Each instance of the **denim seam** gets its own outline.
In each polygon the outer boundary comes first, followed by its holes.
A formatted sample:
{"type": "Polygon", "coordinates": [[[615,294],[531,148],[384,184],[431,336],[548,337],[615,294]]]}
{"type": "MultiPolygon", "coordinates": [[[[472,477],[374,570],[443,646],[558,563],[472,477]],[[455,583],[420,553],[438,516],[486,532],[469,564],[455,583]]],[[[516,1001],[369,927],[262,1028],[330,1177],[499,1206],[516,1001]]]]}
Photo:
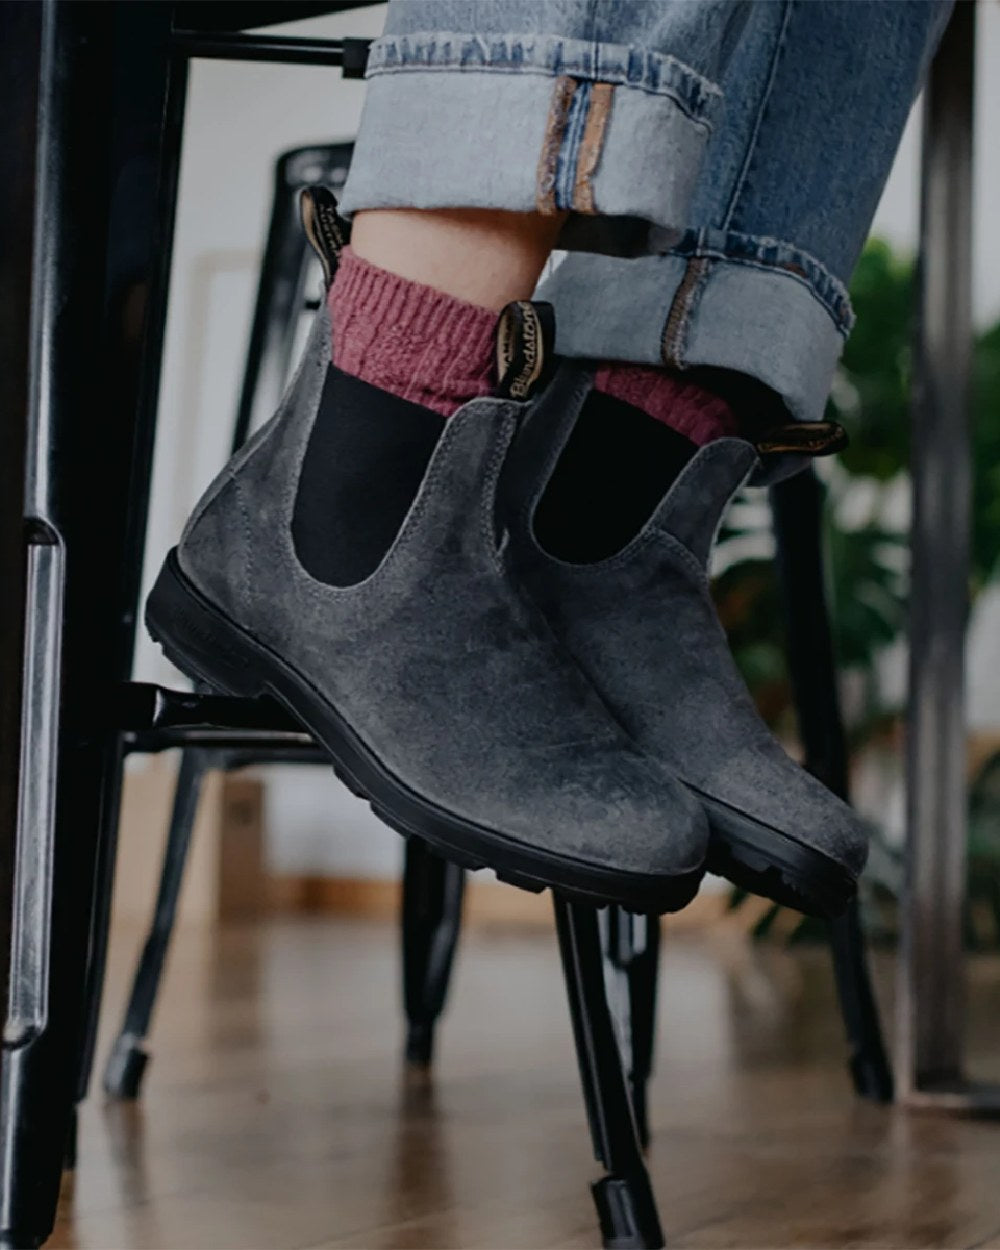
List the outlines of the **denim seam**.
{"type": "Polygon", "coordinates": [[[541,149],[536,176],[536,210],[543,215],[553,215],[558,211],[559,203],[558,185],[560,164],[568,120],[579,83],[568,76],[561,76],[555,80],[546,121],[546,130],[541,149]]]}
{"type": "MultiPolygon", "coordinates": [[[[575,70],[570,73],[582,81],[605,82],[615,86],[624,86],[658,98],[668,99],[678,107],[692,124],[699,126],[709,133],[713,131],[713,124],[708,117],[699,115],[685,98],[676,91],[664,88],[654,89],[628,80],[624,73],[604,72],[599,75],[591,75],[575,70]]],[[[427,66],[407,65],[376,71],[370,78],[395,76],[410,73],[473,73],[478,72],[511,76],[525,74],[548,77],[560,76],[553,71],[543,67],[451,66],[427,66]]]]}
{"type": "Polygon", "coordinates": [[[253,565],[254,555],[254,548],[251,535],[252,531],[245,495],[240,478],[234,474],[230,479],[234,489],[235,498],[242,522],[244,555],[243,560],[244,577],[248,586],[255,586],[253,565]]]}
{"type": "Polygon", "coordinates": [[[712,254],[717,259],[736,265],[744,266],[772,274],[779,274],[800,284],[820,303],[831,318],[838,333],[845,339],[849,336],[855,319],[849,305],[846,313],[841,315],[817,289],[815,285],[809,278],[786,266],[748,258],[735,257],[721,252],[712,254]]]}
{"type": "MultiPolygon", "coordinates": [[[[443,58],[436,50],[442,40],[452,39],[473,42],[470,36],[437,34],[429,48],[412,49],[408,36],[406,41],[379,39],[372,45],[367,78],[410,72],[470,72],[532,74],[550,77],[571,76],[584,81],[605,82],[632,87],[645,93],[672,99],[694,123],[711,130],[710,113],[719,106],[723,95],[718,87],[669,54],[649,53],[631,47],[594,43],[576,55],[562,53],[563,40],[552,40],[551,51],[538,62],[527,61],[507,50],[470,62],[453,54],[443,58]],[[607,61],[602,62],[600,51],[602,47],[609,52],[607,61]],[[619,55],[616,62],[612,49],[619,55]],[[407,45],[402,51],[400,41],[407,45]]],[[[483,40],[476,43],[482,50],[483,40]]]]}
{"type": "Polygon", "coordinates": [[[589,215],[595,215],[593,178],[603,150],[615,86],[563,76],[556,80],[549,109],[536,178],[536,210],[546,216],[560,211],[573,211],[589,215]]]}
{"type": "Polygon", "coordinates": [[[615,86],[607,83],[592,83],[590,87],[587,114],[585,119],[576,161],[572,206],[579,213],[594,214],[596,211],[593,182],[603,150],[613,106],[615,86]]]}
{"type": "Polygon", "coordinates": [[[759,104],[752,131],[748,141],[743,161],[733,187],[721,225],[723,229],[728,229],[740,198],[753,158],[755,147],[770,100],[780,60],[786,41],[786,35],[791,16],[794,0],[786,0],[780,30],[776,39],[766,85],[759,104]]]}
{"type": "Polygon", "coordinates": [[[577,83],[570,101],[563,135],[556,161],[555,194],[555,207],[560,210],[571,210],[574,206],[574,192],[576,180],[576,169],[587,115],[589,111],[592,83],[587,81],[577,83]]]}
{"type": "MultiPolygon", "coordinates": [[[[795,256],[800,263],[789,260],[770,260],[762,256],[746,255],[707,243],[702,231],[689,247],[682,245],[660,253],[690,261],[701,257],[746,266],[770,273],[779,273],[804,285],[824,307],[841,335],[846,338],[852,329],[855,320],[848,291],[815,257],[783,241],[766,236],[745,235],[741,237],[756,249],[781,249],[795,256]]],[[[740,232],[729,232],[735,236],[740,232]]]]}
{"type": "Polygon", "coordinates": [[[688,259],[683,278],[677,288],[666,318],[661,339],[661,355],[666,366],[678,369],[683,369],[688,327],[712,267],[708,256],[697,255],[688,259]]]}

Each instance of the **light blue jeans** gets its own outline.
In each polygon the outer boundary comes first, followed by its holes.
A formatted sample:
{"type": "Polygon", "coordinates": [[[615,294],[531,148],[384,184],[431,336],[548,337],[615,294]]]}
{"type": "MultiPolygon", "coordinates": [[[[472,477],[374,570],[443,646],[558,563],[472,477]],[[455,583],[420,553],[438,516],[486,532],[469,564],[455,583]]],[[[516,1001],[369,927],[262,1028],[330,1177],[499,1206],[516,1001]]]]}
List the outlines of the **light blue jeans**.
{"type": "Polygon", "coordinates": [[[557,348],[566,355],[662,364],[681,369],[707,365],[751,375],[776,391],[796,418],[821,417],[835,366],[854,319],[845,286],[861,250],[907,116],[951,7],[948,0],[391,0],[384,34],[371,48],[364,115],[344,200],[345,213],[376,207],[485,207],[570,214],[561,244],[572,250],[538,292],[556,307],[557,348]]]}

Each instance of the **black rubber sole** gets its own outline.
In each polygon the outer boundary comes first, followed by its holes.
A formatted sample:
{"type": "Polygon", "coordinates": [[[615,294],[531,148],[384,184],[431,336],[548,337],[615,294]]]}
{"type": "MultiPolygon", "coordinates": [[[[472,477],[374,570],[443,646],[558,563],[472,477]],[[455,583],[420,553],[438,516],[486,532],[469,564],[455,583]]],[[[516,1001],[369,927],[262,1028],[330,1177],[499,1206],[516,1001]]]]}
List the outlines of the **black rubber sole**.
{"type": "Polygon", "coordinates": [[[831,920],[842,914],[858,890],[856,878],[845,868],[820,852],[754,820],[696,790],[706,809],[711,833],[706,864],[708,871],[724,877],[739,887],[810,915],[831,920]]]}
{"type": "Polygon", "coordinates": [[[305,677],[211,603],[181,572],[174,549],[168,556],[146,603],[146,626],[169,660],[186,674],[232,696],[273,698],[294,715],[327,753],[337,776],[355,795],[367,801],[377,817],[404,836],[419,836],[443,857],[471,871],[490,867],[501,880],[536,893],[548,887],[566,899],[598,906],[616,904],[644,915],[678,911],[694,898],[704,873],[702,869],[672,877],[616,871],[533,847],[466,820],[423,798],[394,776],[305,677]]]}

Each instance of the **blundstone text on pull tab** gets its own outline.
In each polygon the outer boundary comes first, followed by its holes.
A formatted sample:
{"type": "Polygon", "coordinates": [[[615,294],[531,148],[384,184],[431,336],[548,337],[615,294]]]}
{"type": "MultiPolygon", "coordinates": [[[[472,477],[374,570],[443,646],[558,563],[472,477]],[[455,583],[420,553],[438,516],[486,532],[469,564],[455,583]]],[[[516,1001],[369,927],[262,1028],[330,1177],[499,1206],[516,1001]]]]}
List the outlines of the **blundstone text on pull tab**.
{"type": "Polygon", "coordinates": [[[554,337],[554,313],[551,305],[542,302],[516,301],[507,305],[500,314],[497,331],[497,396],[522,401],[529,399],[547,375],[553,357],[554,337]]]}

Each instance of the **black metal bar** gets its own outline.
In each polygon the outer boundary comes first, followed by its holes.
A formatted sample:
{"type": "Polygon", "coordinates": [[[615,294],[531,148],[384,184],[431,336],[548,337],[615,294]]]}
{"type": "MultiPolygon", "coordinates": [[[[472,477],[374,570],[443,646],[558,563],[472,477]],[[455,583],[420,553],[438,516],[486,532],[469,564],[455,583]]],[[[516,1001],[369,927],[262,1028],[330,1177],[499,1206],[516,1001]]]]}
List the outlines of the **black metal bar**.
{"type": "Polygon", "coordinates": [[[310,763],[328,759],[307,734],[277,734],[267,731],[204,728],[203,727],[157,730],[126,735],[123,743],[128,754],[154,754],[173,749],[209,749],[229,752],[240,760],[232,767],[246,767],[255,762],[310,763]]]}
{"type": "Polygon", "coordinates": [[[840,798],[848,799],[848,752],[840,706],[826,584],[823,524],[824,489],[814,471],[810,468],[774,486],[770,493],[786,622],[786,655],[799,728],[809,770],[840,798]]]}
{"type": "Polygon", "coordinates": [[[608,1173],[592,1187],[605,1247],[624,1248],[654,1248],[664,1246],[658,1213],[638,1137],[620,1051],[606,995],[600,933],[597,912],[591,907],[568,903],[554,895],[556,923],[583,1091],[596,1156],[608,1173]]]}
{"type": "MultiPolygon", "coordinates": [[[[837,689],[835,660],[825,584],[823,526],[823,487],[811,468],[771,488],[771,499],[787,624],[787,656],[806,767],[840,797],[848,799],[848,754],[837,689]]],[[[850,1050],[849,1065],[857,1094],[878,1101],[891,1101],[893,1082],[868,969],[862,925],[856,902],[829,928],[835,977],[850,1050]]]]}
{"type": "Polygon", "coordinates": [[[302,726],[277,703],[268,699],[248,699],[232,696],[173,690],[150,683],[128,682],[120,685],[114,693],[106,712],[109,727],[129,732],[204,727],[219,729],[263,730],[279,734],[303,734],[302,726]]]}
{"type": "Polygon", "coordinates": [[[406,843],[401,924],[404,1006],[408,1025],[405,1052],[408,1063],[427,1068],[432,1061],[435,1026],[444,1006],[461,923],[465,876],[464,869],[435,855],[420,838],[409,838],[406,843]]]}
{"type": "Polygon", "coordinates": [[[366,39],[324,39],[237,33],[187,31],[177,30],[172,37],[172,50],[181,57],[191,57],[288,64],[301,64],[343,67],[345,77],[363,77],[370,41],[366,39]]]}
{"type": "Polygon", "coordinates": [[[105,1069],[102,1088],[111,1096],[120,1099],[137,1099],[149,1056],[144,1045],[147,1036],[172,931],[204,776],[213,762],[210,753],[189,749],[182,754],[152,921],[135,974],[125,1016],[105,1069]]]}
{"type": "Polygon", "coordinates": [[[269,61],[340,66],[343,56],[343,39],[310,38],[229,32],[209,32],[176,30],[171,37],[171,50],[178,56],[249,61],[269,61]]]}
{"type": "MultiPolygon", "coordinates": [[[[128,475],[124,504],[125,525],[119,606],[120,652],[126,672],[131,669],[134,650],[138,601],[146,534],[157,409],[170,279],[173,235],[180,170],[180,158],[187,89],[187,62],[163,56],[159,66],[166,80],[154,87],[155,102],[148,116],[149,135],[144,153],[149,174],[138,203],[128,206],[134,214],[146,213],[147,269],[141,279],[145,300],[141,335],[111,327],[117,351],[115,366],[123,372],[122,411],[132,418],[128,475]]],[[[117,734],[107,773],[85,991],[87,1017],[77,1079],[77,1102],[86,1097],[92,1068],[104,980],[117,847],[121,772],[125,743],[117,734]]],[[[122,64],[129,48],[151,38],[154,34],[145,16],[128,13],[127,6],[118,16],[116,34],[115,115],[128,115],[136,100],[151,99],[148,85],[142,94],[137,79],[122,64]]],[[[125,301],[135,296],[136,258],[129,247],[109,250],[108,287],[125,301]]],[[[112,169],[135,159],[131,134],[115,138],[112,153],[112,169]]],[[[109,237],[117,243],[120,225],[112,219],[109,237]]],[[[112,212],[120,215],[127,207],[112,199],[112,212]]]]}
{"type": "Polygon", "coordinates": [[[963,912],[966,884],[965,632],[968,608],[971,487],[970,381],[972,366],[972,182],[976,4],[957,4],[932,66],[924,96],[918,322],[914,358],[911,471],[912,491],[909,700],[907,746],[907,847],[898,1007],[901,1093],[906,1100],[926,1085],[963,1080],[964,987],[963,912]]]}
{"type": "Polygon", "coordinates": [[[606,959],[614,973],[618,988],[612,1007],[625,1060],[633,1110],[640,1142],[644,1148],[648,1145],[649,1133],[647,1086],[654,1064],[657,989],[661,933],[659,917],[640,916],[612,906],[605,913],[606,959]]]}
{"type": "Polygon", "coordinates": [[[7,0],[0,5],[0,240],[0,424],[0,784],[0,929],[3,1002],[9,1003],[16,848],[18,840],[26,606],[25,464],[33,375],[32,270],[35,252],[36,176],[43,13],[41,7],[7,0]]]}
{"type": "MultiPolygon", "coordinates": [[[[0,5],[0,237],[4,241],[0,251],[0,587],[0,797],[0,919],[5,1037],[18,1027],[18,1005],[31,1011],[32,1003],[18,1003],[12,991],[12,978],[21,974],[25,961],[17,949],[21,938],[15,904],[15,877],[19,843],[30,835],[20,818],[22,722],[27,596],[26,576],[25,471],[37,344],[32,315],[35,299],[34,269],[38,261],[36,223],[43,191],[35,175],[43,93],[40,73],[47,54],[43,8],[8,0],[0,5]]],[[[12,1128],[19,1137],[0,1150],[0,1246],[15,1234],[14,1223],[27,1218],[13,1198],[22,1181],[23,1168],[17,1156],[24,1127],[20,1117],[18,1071],[12,1067],[9,1047],[5,1045],[0,1076],[0,1121],[5,1139],[12,1128]]],[[[50,1177],[40,1177],[43,1201],[49,1198],[50,1177]]],[[[33,999],[37,982],[28,986],[33,999]]]]}
{"type": "Polygon", "coordinates": [[[34,809],[27,826],[33,873],[22,875],[15,915],[17,938],[11,953],[19,994],[4,1035],[0,1148],[0,1239],[16,1245],[37,1245],[51,1228],[88,1018],[85,987],[90,960],[100,941],[101,923],[97,892],[103,845],[116,811],[121,736],[93,724],[93,709],[104,706],[115,683],[127,677],[131,651],[125,644],[131,605],[122,604],[130,473],[135,442],[136,367],[150,267],[158,253],[146,194],[153,195],[164,110],[169,6],[46,4],[42,4],[43,54],[39,76],[42,126],[37,174],[39,207],[32,295],[33,376],[37,381],[30,428],[25,505],[36,540],[30,565],[33,581],[32,723],[52,730],[37,734],[23,775],[31,778],[34,809]]]}
{"type": "Polygon", "coordinates": [[[41,7],[41,57],[36,66],[38,117],[37,208],[30,309],[19,309],[30,326],[32,387],[26,456],[19,467],[24,476],[24,512],[33,541],[28,563],[32,634],[25,653],[24,768],[10,946],[8,1007],[3,1046],[0,1151],[0,1240],[17,1245],[37,1246],[51,1229],[72,1108],[76,1050],[80,1039],[84,966],[99,823],[96,801],[103,787],[104,755],[100,745],[83,751],[73,780],[59,763],[69,745],[59,725],[60,703],[79,694],[80,681],[60,693],[66,531],[72,529],[72,501],[58,497],[59,451],[66,437],[70,403],[97,403],[94,373],[102,351],[103,239],[82,254],[73,235],[74,217],[86,222],[106,215],[108,187],[93,171],[104,168],[108,101],[108,21],[95,13],[93,25],[82,16],[49,4],[41,7]],[[74,848],[67,843],[68,792],[72,788],[87,821],[74,848]],[[65,208],[82,166],[90,164],[91,184],[69,210],[65,208]],[[89,96],[90,132],[80,133],[84,96],[89,96]],[[91,770],[89,779],[81,778],[80,763],[91,770]]]}

